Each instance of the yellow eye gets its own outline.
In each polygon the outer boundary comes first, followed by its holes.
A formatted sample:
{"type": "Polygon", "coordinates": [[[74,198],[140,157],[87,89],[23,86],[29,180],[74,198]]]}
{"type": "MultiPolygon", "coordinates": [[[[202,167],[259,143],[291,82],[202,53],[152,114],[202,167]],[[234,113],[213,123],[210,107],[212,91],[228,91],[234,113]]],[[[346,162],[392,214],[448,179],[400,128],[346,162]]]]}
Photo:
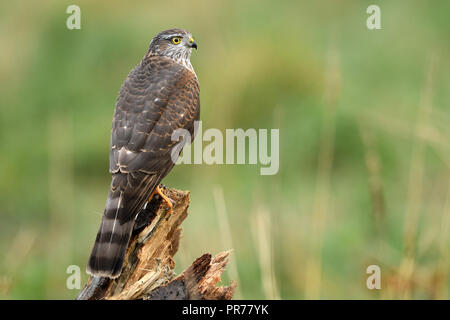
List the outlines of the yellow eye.
{"type": "Polygon", "coordinates": [[[172,43],[176,45],[180,44],[181,42],[181,38],[179,37],[176,37],[172,38],[172,43]]]}

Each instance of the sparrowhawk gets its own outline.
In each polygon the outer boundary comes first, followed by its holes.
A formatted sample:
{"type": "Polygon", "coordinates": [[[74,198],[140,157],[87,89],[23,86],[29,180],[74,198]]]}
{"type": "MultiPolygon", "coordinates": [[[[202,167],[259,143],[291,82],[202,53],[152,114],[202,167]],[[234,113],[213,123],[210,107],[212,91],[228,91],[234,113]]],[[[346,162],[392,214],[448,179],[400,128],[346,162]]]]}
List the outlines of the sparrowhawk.
{"type": "Polygon", "coordinates": [[[112,175],[112,180],[101,223],[87,267],[87,272],[92,275],[115,278],[120,275],[127,247],[137,215],[152,194],[159,191],[159,183],[175,165],[171,152],[177,141],[171,141],[172,133],[178,129],[187,129],[193,138],[194,134],[194,121],[199,119],[200,109],[198,80],[190,61],[192,49],[198,47],[190,33],[182,29],[170,29],[160,33],[153,38],[145,55],[139,64],[129,73],[122,86],[118,95],[113,119],[110,145],[109,170],[112,175]]]}

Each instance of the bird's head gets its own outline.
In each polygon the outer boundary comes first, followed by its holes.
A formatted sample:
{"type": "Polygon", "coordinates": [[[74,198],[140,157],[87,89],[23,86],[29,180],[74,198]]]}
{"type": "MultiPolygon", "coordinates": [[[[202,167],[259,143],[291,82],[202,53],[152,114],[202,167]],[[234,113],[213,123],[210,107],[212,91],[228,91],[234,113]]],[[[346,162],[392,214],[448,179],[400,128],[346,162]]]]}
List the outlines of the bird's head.
{"type": "Polygon", "coordinates": [[[197,49],[197,45],[195,41],[190,32],[183,29],[170,29],[161,32],[154,37],[150,44],[149,49],[149,55],[157,55],[166,56],[180,63],[181,62],[185,61],[189,62],[190,56],[193,48],[197,49]]]}

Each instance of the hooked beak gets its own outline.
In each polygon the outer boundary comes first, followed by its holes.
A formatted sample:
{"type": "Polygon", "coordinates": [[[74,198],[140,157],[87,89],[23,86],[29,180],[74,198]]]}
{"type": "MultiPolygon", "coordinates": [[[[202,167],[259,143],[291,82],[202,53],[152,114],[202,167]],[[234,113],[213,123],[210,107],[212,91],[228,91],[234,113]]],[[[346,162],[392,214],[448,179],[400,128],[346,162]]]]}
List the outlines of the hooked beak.
{"type": "Polygon", "coordinates": [[[193,37],[192,36],[189,40],[188,46],[191,48],[193,48],[197,49],[197,45],[193,37]]]}

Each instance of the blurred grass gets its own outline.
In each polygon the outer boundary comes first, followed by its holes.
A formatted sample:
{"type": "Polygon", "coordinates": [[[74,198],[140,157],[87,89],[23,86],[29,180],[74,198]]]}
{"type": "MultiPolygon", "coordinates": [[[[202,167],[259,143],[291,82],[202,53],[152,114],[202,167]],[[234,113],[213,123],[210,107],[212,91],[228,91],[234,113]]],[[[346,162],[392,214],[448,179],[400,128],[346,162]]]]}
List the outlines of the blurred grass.
{"type": "Polygon", "coordinates": [[[382,11],[382,30],[370,31],[365,27],[366,7],[374,1],[218,1],[197,0],[186,2],[162,1],[108,2],[77,1],[82,13],[82,30],[70,31],[65,28],[66,8],[72,1],[4,2],[0,3],[0,33],[2,41],[0,53],[0,216],[0,298],[27,299],[38,298],[74,298],[77,292],[65,288],[66,266],[74,264],[84,269],[100,221],[110,177],[107,171],[110,127],[116,95],[125,76],[144,54],[151,39],[157,32],[174,26],[190,29],[199,44],[199,50],[193,54],[192,61],[201,83],[202,118],[204,128],[280,128],[280,172],[274,176],[259,176],[259,166],[244,165],[198,166],[177,166],[164,181],[168,186],[191,190],[192,200],[177,260],[178,272],[202,253],[226,250],[212,187],[218,185],[223,191],[234,251],[232,257],[237,265],[242,298],[266,298],[268,290],[276,290],[282,299],[321,298],[449,298],[449,240],[450,149],[450,73],[448,1],[378,1],[382,11]],[[318,236],[311,232],[317,207],[324,204],[317,197],[321,156],[321,134],[329,108],[324,97],[330,71],[328,56],[331,47],[337,53],[339,76],[327,193],[327,205],[318,236]],[[377,228],[370,180],[374,173],[367,163],[368,153],[379,162],[378,178],[383,196],[385,215],[382,229],[377,228]],[[256,243],[249,224],[262,211],[270,225],[271,252],[267,258],[269,244],[256,243]],[[366,289],[366,266],[377,263],[382,269],[382,290],[376,292],[366,289]],[[426,89],[430,55],[435,57],[429,97],[431,112],[422,128],[420,110],[426,89]],[[413,250],[405,250],[404,241],[411,204],[418,221],[412,236],[413,250]],[[307,264],[313,260],[320,265],[314,294],[308,295],[307,264]],[[274,274],[276,289],[263,282],[274,274]],[[370,135],[370,152],[363,135],[370,135]],[[405,266],[405,256],[415,263],[405,266]],[[414,185],[418,173],[420,185],[414,185]],[[417,153],[421,172],[417,169],[417,153]]]}

